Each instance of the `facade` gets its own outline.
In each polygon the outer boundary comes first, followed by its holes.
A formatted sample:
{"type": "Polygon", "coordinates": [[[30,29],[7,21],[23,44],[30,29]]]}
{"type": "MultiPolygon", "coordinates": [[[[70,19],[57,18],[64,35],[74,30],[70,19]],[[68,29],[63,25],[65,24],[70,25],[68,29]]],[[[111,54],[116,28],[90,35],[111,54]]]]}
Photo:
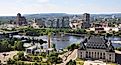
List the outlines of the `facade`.
{"type": "Polygon", "coordinates": [[[80,19],[76,20],[72,20],[69,25],[71,25],[69,26],[73,29],[81,29],[82,27],[83,20],[78,20],[80,19]]]}
{"type": "Polygon", "coordinates": [[[31,24],[32,27],[36,29],[37,29],[41,28],[45,26],[44,22],[40,19],[35,19],[35,18],[31,21],[33,21],[31,24]]]}
{"type": "Polygon", "coordinates": [[[90,14],[86,13],[83,14],[83,19],[84,21],[82,25],[83,28],[89,28],[91,26],[90,21],[90,14]]]}
{"type": "Polygon", "coordinates": [[[86,22],[90,22],[90,14],[86,13],[84,13],[83,16],[83,20],[86,22]]]}
{"type": "Polygon", "coordinates": [[[114,47],[112,45],[111,41],[107,40],[103,37],[99,37],[91,36],[93,37],[89,37],[88,39],[84,39],[86,40],[80,44],[80,48],[78,50],[78,57],[82,59],[87,59],[100,60],[112,62],[115,62],[115,54],[114,47]]]}
{"type": "Polygon", "coordinates": [[[22,17],[20,13],[17,14],[15,25],[16,24],[20,26],[23,25],[27,25],[27,22],[25,17],[23,15],[22,17]]]}
{"type": "Polygon", "coordinates": [[[52,18],[48,19],[45,26],[47,27],[54,28],[69,28],[69,22],[70,24],[69,17],[54,17],[56,18],[52,18]]]}
{"type": "Polygon", "coordinates": [[[62,19],[62,24],[61,28],[69,28],[70,27],[69,24],[70,23],[69,18],[68,16],[64,17],[62,19]]]}
{"type": "Polygon", "coordinates": [[[117,27],[92,27],[94,28],[89,28],[90,31],[94,31],[96,33],[104,33],[117,32],[121,30],[117,27]]]}

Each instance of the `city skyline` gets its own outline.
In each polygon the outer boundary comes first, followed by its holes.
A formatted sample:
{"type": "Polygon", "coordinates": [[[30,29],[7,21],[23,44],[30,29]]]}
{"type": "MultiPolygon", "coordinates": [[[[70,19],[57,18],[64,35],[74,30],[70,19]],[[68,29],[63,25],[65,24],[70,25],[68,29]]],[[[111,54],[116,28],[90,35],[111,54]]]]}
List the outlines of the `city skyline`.
{"type": "Polygon", "coordinates": [[[75,14],[79,14],[86,13],[84,12],[95,14],[99,13],[103,14],[101,13],[105,14],[106,12],[106,14],[113,13],[121,13],[120,10],[121,12],[121,3],[120,5],[121,0],[99,0],[101,1],[93,0],[75,0],[77,1],[73,0],[58,0],[60,1],[54,0],[2,0],[0,3],[0,16],[14,16],[19,12],[23,14],[30,14],[45,13],[62,13],[75,14]]]}

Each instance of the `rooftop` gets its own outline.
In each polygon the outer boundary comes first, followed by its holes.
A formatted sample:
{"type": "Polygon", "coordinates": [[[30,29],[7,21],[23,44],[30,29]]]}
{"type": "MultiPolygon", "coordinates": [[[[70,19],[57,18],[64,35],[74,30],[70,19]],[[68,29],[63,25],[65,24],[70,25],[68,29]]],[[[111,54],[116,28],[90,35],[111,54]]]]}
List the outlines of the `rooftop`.
{"type": "Polygon", "coordinates": [[[111,41],[104,38],[104,37],[97,36],[93,36],[85,39],[86,41],[80,44],[80,48],[81,50],[84,49],[82,50],[89,49],[104,49],[108,51],[114,51],[114,47],[112,45],[111,41]]]}

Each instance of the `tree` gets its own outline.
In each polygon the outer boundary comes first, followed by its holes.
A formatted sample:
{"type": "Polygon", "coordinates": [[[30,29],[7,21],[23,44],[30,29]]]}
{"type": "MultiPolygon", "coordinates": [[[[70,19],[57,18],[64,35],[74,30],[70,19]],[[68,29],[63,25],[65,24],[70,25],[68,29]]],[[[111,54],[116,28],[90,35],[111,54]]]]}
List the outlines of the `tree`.
{"type": "Polygon", "coordinates": [[[10,58],[9,58],[7,62],[7,64],[10,64],[11,65],[15,63],[15,61],[10,58]]]}
{"type": "Polygon", "coordinates": [[[20,61],[18,61],[17,60],[16,65],[25,65],[24,62],[20,61]]]}
{"type": "Polygon", "coordinates": [[[79,47],[79,46],[75,44],[71,44],[73,45],[67,47],[69,51],[70,49],[71,51],[75,49],[78,49],[79,47]]]}
{"type": "Polygon", "coordinates": [[[7,40],[1,40],[0,47],[0,52],[4,52],[9,51],[11,50],[11,46],[7,40]]]}
{"type": "Polygon", "coordinates": [[[38,65],[38,63],[36,62],[34,63],[32,64],[34,65],[38,65]]]}
{"type": "Polygon", "coordinates": [[[49,55],[49,59],[48,60],[52,63],[57,64],[62,62],[62,58],[58,57],[58,53],[52,53],[49,55]]]}
{"type": "Polygon", "coordinates": [[[20,41],[15,41],[15,44],[14,45],[16,50],[20,51],[24,50],[23,43],[20,41]]]}
{"type": "Polygon", "coordinates": [[[46,57],[46,53],[44,52],[42,52],[41,55],[42,56],[45,58],[46,57]]]}
{"type": "Polygon", "coordinates": [[[56,45],[54,44],[53,43],[52,48],[54,48],[55,52],[56,50],[56,45]]]}
{"type": "Polygon", "coordinates": [[[19,61],[20,60],[25,60],[24,53],[25,52],[19,52],[20,53],[17,53],[19,61]]]}
{"type": "Polygon", "coordinates": [[[47,43],[47,41],[43,41],[41,38],[38,42],[39,42],[41,46],[43,43],[47,43]]]}
{"type": "Polygon", "coordinates": [[[71,60],[65,65],[76,65],[76,62],[71,60]]]}

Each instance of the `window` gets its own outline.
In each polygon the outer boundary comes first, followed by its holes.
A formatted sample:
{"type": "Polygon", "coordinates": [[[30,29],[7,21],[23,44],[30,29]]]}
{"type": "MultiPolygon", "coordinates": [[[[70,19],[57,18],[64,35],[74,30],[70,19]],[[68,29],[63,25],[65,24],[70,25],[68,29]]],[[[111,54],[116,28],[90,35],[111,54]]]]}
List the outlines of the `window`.
{"type": "Polygon", "coordinates": [[[92,53],[92,58],[93,56],[93,51],[92,53]]]}
{"type": "Polygon", "coordinates": [[[108,55],[111,56],[111,54],[108,55]]]}
{"type": "Polygon", "coordinates": [[[99,52],[97,52],[97,58],[99,58],[99,52]]]}
{"type": "Polygon", "coordinates": [[[105,53],[103,53],[103,59],[105,59],[105,53]]]}
{"type": "Polygon", "coordinates": [[[82,59],[82,55],[80,55],[81,57],[82,59]]]}
{"type": "Polygon", "coordinates": [[[91,53],[89,51],[89,59],[91,56],[90,55],[91,53]]]}
{"type": "Polygon", "coordinates": [[[95,54],[95,59],[97,55],[96,56],[96,51],[95,54]]]}
{"type": "Polygon", "coordinates": [[[86,58],[88,58],[88,52],[86,52],[86,58]]]}
{"type": "Polygon", "coordinates": [[[111,57],[108,58],[111,60],[111,57]]]}
{"type": "Polygon", "coordinates": [[[105,55],[105,53],[102,54],[105,55]]]}
{"type": "Polygon", "coordinates": [[[100,53],[100,59],[102,59],[102,53],[100,53]]]}
{"type": "Polygon", "coordinates": [[[111,54],[109,54],[109,59],[111,59],[111,54]]]}

